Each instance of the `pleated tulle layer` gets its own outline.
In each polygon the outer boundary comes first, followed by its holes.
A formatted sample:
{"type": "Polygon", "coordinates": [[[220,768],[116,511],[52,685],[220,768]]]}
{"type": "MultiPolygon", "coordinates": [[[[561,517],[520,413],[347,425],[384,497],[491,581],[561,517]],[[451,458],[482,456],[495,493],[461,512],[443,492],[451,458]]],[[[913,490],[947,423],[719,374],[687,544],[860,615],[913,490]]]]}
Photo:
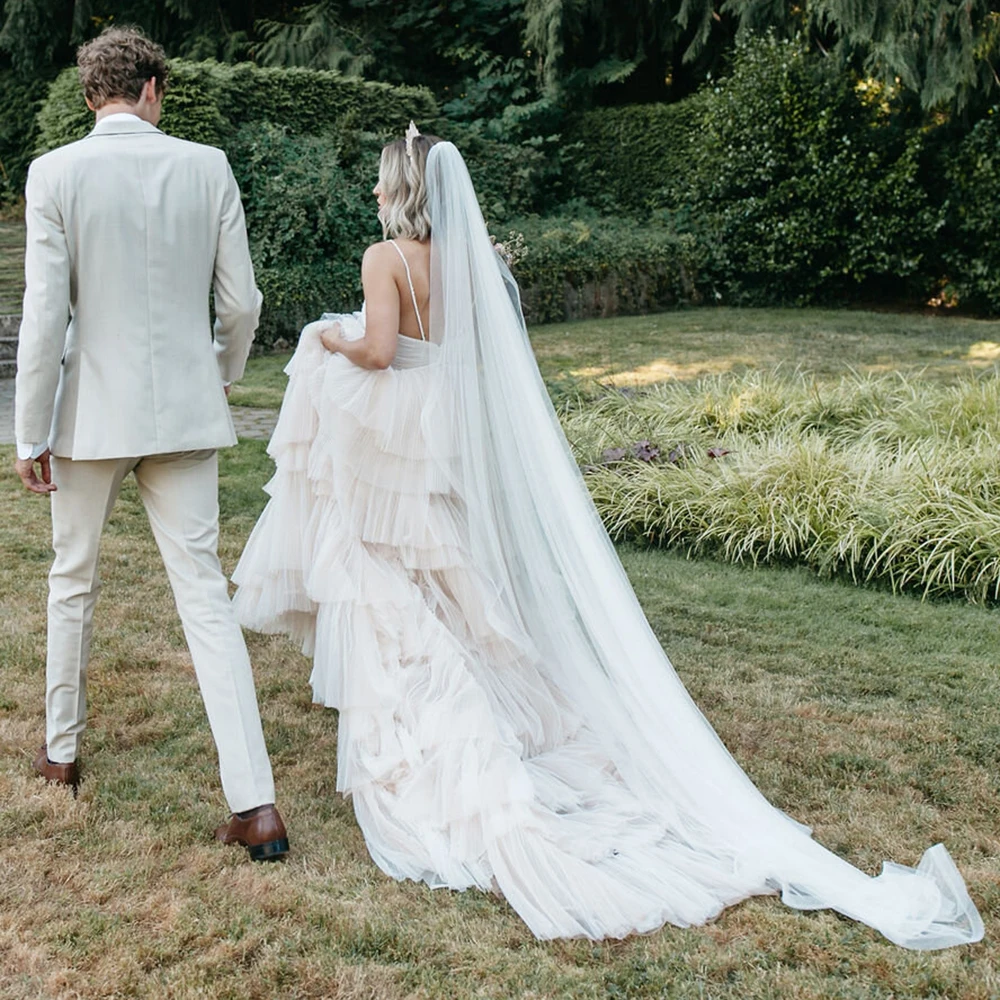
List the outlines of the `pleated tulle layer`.
{"type": "MultiPolygon", "coordinates": [[[[401,341],[397,363],[386,371],[365,371],[324,350],[309,326],[288,369],[291,380],[269,451],[277,464],[268,502],[234,575],[238,616],[251,629],[289,633],[314,660],[311,682],[315,701],[339,710],[338,789],[350,797],[372,858],[390,877],[422,880],[433,887],[500,889],[537,937],[620,937],[670,924],[701,924],[745,896],[782,890],[791,906],[830,905],[774,876],[781,859],[736,850],[679,815],[669,802],[648,800],[633,791],[597,737],[540,669],[534,644],[469,558],[464,506],[449,486],[449,424],[427,404],[432,345],[401,341]]],[[[921,878],[925,891],[900,898],[918,937],[937,921],[954,921],[972,906],[944,848],[926,854],[921,874],[894,866],[875,880],[842,865],[880,905],[892,908],[897,882],[921,878]]]]}

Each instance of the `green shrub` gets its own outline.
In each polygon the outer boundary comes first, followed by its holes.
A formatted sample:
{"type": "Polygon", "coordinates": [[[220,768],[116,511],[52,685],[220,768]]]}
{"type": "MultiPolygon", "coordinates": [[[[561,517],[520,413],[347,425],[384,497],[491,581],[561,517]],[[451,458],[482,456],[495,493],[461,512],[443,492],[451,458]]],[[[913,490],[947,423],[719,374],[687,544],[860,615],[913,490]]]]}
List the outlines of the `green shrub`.
{"type": "Polygon", "coordinates": [[[753,35],[737,44],[731,74],[678,104],[600,108],[577,119],[568,134],[584,145],[575,182],[577,192],[605,214],[620,209],[641,217],[652,212],[671,228],[695,235],[709,252],[703,272],[725,299],[744,304],[799,304],[870,296],[904,298],[922,294],[934,284],[935,241],[944,216],[924,186],[925,132],[907,126],[883,89],[858,87],[834,63],[809,53],[800,41],[753,35]]]}
{"type": "Polygon", "coordinates": [[[993,108],[946,157],[945,188],[947,192],[948,226],[942,243],[948,285],[963,306],[995,314],[1000,312],[1000,238],[997,233],[1000,222],[1000,192],[996,183],[1000,172],[1000,106],[993,108]]]}
{"type": "Polygon", "coordinates": [[[366,247],[382,236],[371,191],[377,172],[381,140],[369,134],[346,133],[338,137],[297,135],[265,122],[242,126],[230,143],[231,161],[243,194],[256,275],[265,303],[257,338],[257,349],[268,349],[278,337],[292,340],[306,322],[318,318],[323,311],[342,312],[361,308],[360,262],[366,247]]]}
{"type": "MultiPolygon", "coordinates": [[[[437,119],[437,105],[431,93],[421,88],[403,87],[345,78],[336,72],[301,69],[261,68],[249,63],[230,64],[176,60],[171,62],[171,85],[164,102],[162,128],[173,136],[225,147],[241,125],[268,120],[295,133],[314,134],[336,129],[363,129],[380,134],[401,134],[411,118],[422,122],[437,119]]],[[[93,125],[93,115],[87,110],[75,67],[64,70],[53,82],[46,101],[38,116],[40,152],[86,136],[93,125]]]]}
{"type": "Polygon", "coordinates": [[[677,103],[634,105],[594,109],[576,118],[567,130],[567,139],[579,144],[573,180],[574,192],[599,210],[610,213],[622,208],[628,211],[648,212],[650,208],[675,207],[680,199],[678,186],[683,186],[691,158],[691,148],[699,140],[708,92],[703,91],[677,103]]]}
{"type": "Polygon", "coordinates": [[[615,537],[715,554],[733,562],[796,563],[861,582],[875,581],[928,594],[958,594],[977,601],[1000,601],[1000,382],[995,375],[947,386],[890,376],[848,378],[829,384],[756,373],[666,384],[633,397],[615,393],[564,415],[565,429],[587,471],[588,486],[609,530],[615,537]],[[646,461],[634,459],[636,442],[643,442],[646,461]],[[601,457],[608,448],[617,449],[615,463],[601,457]]]}
{"type": "Polygon", "coordinates": [[[905,297],[930,285],[924,259],[942,223],[942,212],[933,206],[921,183],[922,131],[906,128],[891,114],[882,91],[860,91],[831,62],[807,53],[801,43],[758,36],[738,45],[732,75],[717,84],[705,106],[702,135],[690,148],[689,168],[679,197],[690,205],[690,219],[712,247],[714,269],[720,289],[732,300],[747,303],[801,303],[869,295],[905,297]]]}
{"type": "Polygon", "coordinates": [[[531,142],[503,141],[492,138],[465,124],[442,120],[434,127],[441,137],[455,143],[465,158],[485,216],[493,224],[507,222],[513,217],[545,212],[555,200],[562,173],[560,160],[552,154],[546,141],[531,142]]]}
{"type": "Polygon", "coordinates": [[[11,70],[0,71],[0,205],[8,205],[17,201],[22,195],[28,167],[36,141],[36,112],[47,91],[47,81],[34,78],[26,79],[11,70]]]}
{"type": "MultiPolygon", "coordinates": [[[[618,220],[603,218],[532,218],[512,223],[513,228],[525,236],[526,254],[515,270],[521,289],[526,321],[535,324],[572,319],[653,312],[668,307],[701,300],[700,273],[703,257],[696,239],[686,235],[679,236],[660,227],[642,227],[618,220]]],[[[498,236],[502,238],[505,227],[494,227],[498,236]]]]}

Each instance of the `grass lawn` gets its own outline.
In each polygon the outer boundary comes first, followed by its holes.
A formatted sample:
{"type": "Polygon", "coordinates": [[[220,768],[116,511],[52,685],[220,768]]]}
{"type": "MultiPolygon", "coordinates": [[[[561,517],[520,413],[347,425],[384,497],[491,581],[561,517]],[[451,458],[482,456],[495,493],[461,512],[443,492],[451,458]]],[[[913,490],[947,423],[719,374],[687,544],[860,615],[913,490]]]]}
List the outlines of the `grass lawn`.
{"type": "Polygon", "coordinates": [[[549,325],[532,330],[532,341],[545,377],[570,375],[624,386],[752,368],[799,368],[821,375],[840,374],[850,367],[860,371],[920,370],[930,377],[947,378],[965,370],[989,367],[1000,355],[1000,322],[950,317],[840,310],[700,308],[640,317],[549,325]]]}
{"type": "MultiPolygon", "coordinates": [[[[49,560],[46,501],[24,494],[12,474],[10,448],[0,448],[0,552],[0,803],[0,1000],[51,998],[485,998],[781,1000],[990,999],[1000,997],[1000,678],[997,668],[997,610],[950,600],[928,601],[818,579],[806,570],[731,566],[656,550],[620,549],[647,615],[693,695],[746,770],[774,803],[812,826],[821,842],[873,874],[886,857],[912,865],[932,842],[947,843],[987,923],[985,943],[942,953],[906,953],[865,927],[827,913],[795,913],[771,898],[751,900],[727,911],[712,925],[608,943],[535,941],[502,899],[476,892],[460,894],[390,881],[369,860],[349,805],[335,795],[336,714],[310,705],[309,663],[280,638],[249,635],[265,728],[294,851],[287,864],[263,868],[209,838],[225,813],[210,737],[172,601],[135,490],[127,486],[106,533],[90,683],[90,722],[83,753],[85,779],[77,799],[32,777],[29,764],[43,734],[45,574],[49,560]]],[[[833,375],[849,364],[870,371],[889,364],[950,381],[961,371],[991,364],[1000,324],[853,313],[706,310],[538,329],[532,336],[547,378],[642,378],[652,364],[791,366],[833,375]]],[[[222,456],[222,561],[230,571],[263,503],[270,465],[261,442],[245,441],[222,456]]],[[[233,398],[248,405],[277,406],[283,389],[282,358],[259,358],[233,398]]]]}
{"type": "MultiPolygon", "coordinates": [[[[643,385],[672,379],[764,368],[800,369],[822,376],[838,375],[852,369],[862,372],[909,371],[937,380],[950,380],[963,373],[991,369],[1000,357],[1000,322],[954,317],[838,310],[699,308],[645,316],[555,324],[534,328],[530,334],[542,373],[548,380],[571,379],[621,385],[643,385]]],[[[290,355],[280,354],[251,358],[246,378],[232,389],[233,405],[279,407],[286,379],[281,372],[290,355]]]]}

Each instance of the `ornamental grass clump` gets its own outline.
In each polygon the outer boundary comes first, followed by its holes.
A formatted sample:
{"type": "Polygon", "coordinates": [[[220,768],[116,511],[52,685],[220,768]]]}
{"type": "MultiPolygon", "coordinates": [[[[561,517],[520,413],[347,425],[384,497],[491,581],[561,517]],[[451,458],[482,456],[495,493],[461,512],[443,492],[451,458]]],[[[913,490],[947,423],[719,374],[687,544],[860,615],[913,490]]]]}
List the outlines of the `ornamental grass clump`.
{"type": "Polygon", "coordinates": [[[895,590],[917,590],[925,594],[961,594],[975,601],[1000,601],[1000,381],[993,375],[944,387],[901,376],[851,376],[825,385],[802,375],[753,373],[662,385],[636,396],[607,393],[589,407],[566,415],[564,421],[600,512],[612,536],[718,555],[733,562],[804,564],[826,575],[843,575],[859,583],[884,582],[895,590]],[[658,449],[653,461],[632,458],[637,440],[658,449]],[[621,461],[600,461],[603,454],[626,448],[621,461]],[[666,460],[684,442],[684,463],[666,460]]]}

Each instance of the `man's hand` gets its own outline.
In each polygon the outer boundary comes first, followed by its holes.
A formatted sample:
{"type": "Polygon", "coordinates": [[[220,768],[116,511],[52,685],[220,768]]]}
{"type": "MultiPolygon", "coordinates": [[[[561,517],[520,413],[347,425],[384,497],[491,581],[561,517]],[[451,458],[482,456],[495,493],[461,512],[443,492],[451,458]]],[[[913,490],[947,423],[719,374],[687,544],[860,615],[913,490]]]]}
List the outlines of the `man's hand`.
{"type": "Polygon", "coordinates": [[[28,459],[15,461],[15,468],[24,485],[29,491],[40,494],[48,494],[55,491],[57,487],[52,481],[51,470],[50,451],[46,450],[34,460],[28,459]],[[40,468],[41,478],[36,472],[35,468],[36,462],[40,468]]]}

